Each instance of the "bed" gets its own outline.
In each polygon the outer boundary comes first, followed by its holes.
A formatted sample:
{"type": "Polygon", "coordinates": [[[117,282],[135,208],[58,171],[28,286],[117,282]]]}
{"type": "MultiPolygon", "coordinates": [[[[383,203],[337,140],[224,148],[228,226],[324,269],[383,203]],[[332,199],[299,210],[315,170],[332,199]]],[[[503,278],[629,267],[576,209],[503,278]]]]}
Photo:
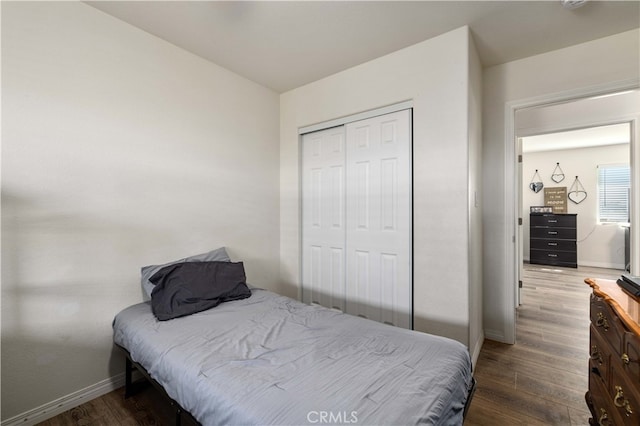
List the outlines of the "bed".
{"type": "Polygon", "coordinates": [[[132,393],[131,372],[136,367],[167,395],[177,408],[176,423],[184,411],[202,425],[237,425],[368,424],[387,425],[396,424],[461,425],[475,387],[468,349],[454,340],[386,325],[315,305],[308,305],[260,288],[250,288],[250,296],[224,302],[197,312],[162,321],[154,314],[153,300],[127,307],[117,314],[113,323],[114,343],[125,352],[127,359],[127,394],[132,393]]]}

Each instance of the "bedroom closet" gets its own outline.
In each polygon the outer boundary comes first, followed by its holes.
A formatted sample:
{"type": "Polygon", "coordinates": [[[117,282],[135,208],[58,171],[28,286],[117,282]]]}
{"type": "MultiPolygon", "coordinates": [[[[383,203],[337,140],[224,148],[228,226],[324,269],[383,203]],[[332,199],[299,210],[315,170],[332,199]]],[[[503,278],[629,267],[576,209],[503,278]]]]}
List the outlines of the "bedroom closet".
{"type": "Polygon", "coordinates": [[[412,153],[411,109],[381,115],[302,135],[302,300],[307,303],[315,303],[355,315],[405,328],[412,328],[412,153]]]}

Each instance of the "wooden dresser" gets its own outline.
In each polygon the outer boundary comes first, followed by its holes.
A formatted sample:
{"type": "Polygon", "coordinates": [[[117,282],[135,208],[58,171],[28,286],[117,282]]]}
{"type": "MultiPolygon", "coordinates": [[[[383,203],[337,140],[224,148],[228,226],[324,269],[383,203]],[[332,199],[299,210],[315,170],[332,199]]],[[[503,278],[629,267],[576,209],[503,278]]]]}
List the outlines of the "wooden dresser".
{"type": "Polygon", "coordinates": [[[588,279],[584,281],[593,288],[590,300],[590,349],[589,372],[589,389],[585,396],[587,404],[592,414],[591,425],[640,425],[640,300],[623,291],[613,280],[588,279]]]}
{"type": "Polygon", "coordinates": [[[530,245],[530,263],[570,267],[577,268],[577,214],[530,213],[530,233],[529,237],[530,245]]]}

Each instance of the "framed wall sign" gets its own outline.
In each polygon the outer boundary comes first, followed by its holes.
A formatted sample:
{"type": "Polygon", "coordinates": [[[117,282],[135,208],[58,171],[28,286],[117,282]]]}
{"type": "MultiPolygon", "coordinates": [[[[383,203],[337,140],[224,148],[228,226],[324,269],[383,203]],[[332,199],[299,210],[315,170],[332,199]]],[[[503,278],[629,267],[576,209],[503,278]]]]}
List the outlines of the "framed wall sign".
{"type": "Polygon", "coordinates": [[[544,202],[545,206],[551,206],[553,209],[553,213],[567,213],[567,187],[544,187],[544,202]]]}

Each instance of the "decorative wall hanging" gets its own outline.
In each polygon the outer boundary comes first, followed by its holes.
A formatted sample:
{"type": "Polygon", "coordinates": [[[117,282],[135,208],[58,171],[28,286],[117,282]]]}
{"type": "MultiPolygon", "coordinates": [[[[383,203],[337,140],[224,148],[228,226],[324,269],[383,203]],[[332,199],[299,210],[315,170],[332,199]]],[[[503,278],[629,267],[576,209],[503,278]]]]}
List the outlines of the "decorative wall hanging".
{"type": "Polygon", "coordinates": [[[576,204],[579,204],[587,198],[587,193],[576,175],[574,182],[569,190],[568,197],[569,200],[576,204]]]}
{"type": "Polygon", "coordinates": [[[551,206],[530,206],[530,213],[553,213],[553,207],[551,206]]]}
{"type": "Polygon", "coordinates": [[[565,179],[565,176],[562,170],[559,165],[559,162],[558,162],[551,176],[551,178],[555,183],[559,183],[565,179]]]}
{"type": "Polygon", "coordinates": [[[542,182],[539,174],[537,169],[536,169],[531,182],[529,185],[530,189],[536,193],[538,193],[543,187],[544,186],[542,182]],[[537,176],[537,180],[536,182],[536,178],[537,176]]]}
{"type": "Polygon", "coordinates": [[[567,187],[545,187],[544,190],[544,205],[553,207],[553,213],[567,213],[567,187]]]}

